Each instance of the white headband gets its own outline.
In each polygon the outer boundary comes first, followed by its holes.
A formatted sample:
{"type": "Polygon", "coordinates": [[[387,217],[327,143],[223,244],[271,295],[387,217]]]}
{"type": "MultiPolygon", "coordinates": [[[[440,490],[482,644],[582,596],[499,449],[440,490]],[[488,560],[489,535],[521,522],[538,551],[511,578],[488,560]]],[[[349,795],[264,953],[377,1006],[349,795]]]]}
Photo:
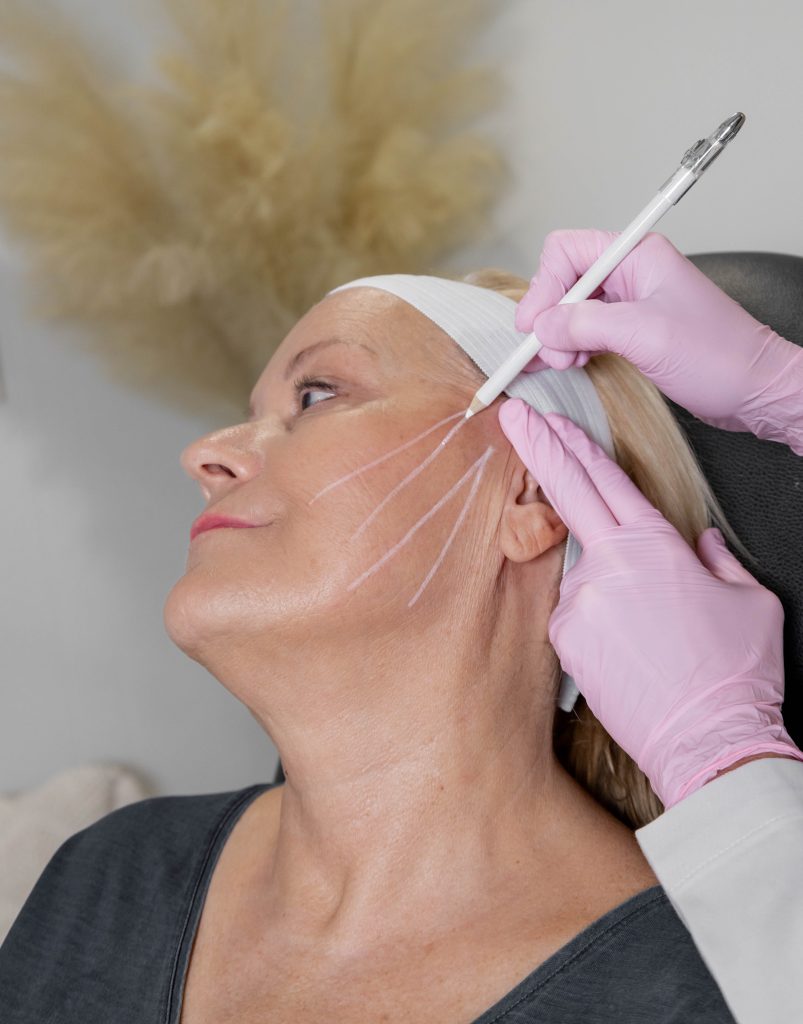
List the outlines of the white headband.
{"type": "MultiPolygon", "coordinates": [[[[411,305],[442,329],[457,343],[488,378],[526,337],[514,327],[517,302],[495,291],[463,282],[425,275],[391,274],[356,279],[332,290],[328,294],[355,287],[373,287],[394,294],[411,305]]],[[[551,411],[566,416],[579,426],[615,461],[615,454],[607,416],[590,377],[583,368],[573,367],[563,370],[543,369],[536,373],[520,373],[505,390],[506,395],[522,399],[543,415],[551,411]]],[[[563,671],[558,701],[560,709],[568,712],[574,707],[579,691],[572,677],[563,671]]],[[[582,547],[573,535],[568,533],[561,579],[582,554],[582,547]]]]}

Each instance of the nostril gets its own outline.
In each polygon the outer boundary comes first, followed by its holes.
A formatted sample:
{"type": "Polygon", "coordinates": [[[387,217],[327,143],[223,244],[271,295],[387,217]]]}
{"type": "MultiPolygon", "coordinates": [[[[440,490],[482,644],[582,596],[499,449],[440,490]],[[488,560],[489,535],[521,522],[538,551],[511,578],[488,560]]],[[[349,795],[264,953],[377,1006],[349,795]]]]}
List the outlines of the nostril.
{"type": "Polygon", "coordinates": [[[219,475],[221,472],[233,477],[234,473],[226,467],[225,467],[220,464],[204,464],[202,468],[207,472],[214,475],[219,475]]]}

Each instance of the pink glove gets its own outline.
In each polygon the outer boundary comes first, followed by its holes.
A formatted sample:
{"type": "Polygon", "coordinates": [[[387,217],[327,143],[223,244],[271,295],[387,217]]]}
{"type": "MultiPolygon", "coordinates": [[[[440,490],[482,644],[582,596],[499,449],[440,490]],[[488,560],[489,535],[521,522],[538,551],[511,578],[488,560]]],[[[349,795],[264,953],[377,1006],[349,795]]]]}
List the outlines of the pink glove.
{"type": "Polygon", "coordinates": [[[784,727],[781,712],[784,690],[783,635],[784,610],[777,596],[757,582],[730,553],[716,527],[702,532],[695,552],[608,455],[567,417],[552,413],[542,416],[520,399],[510,399],[499,405],[499,422],[504,432],[584,551],[561,581],[559,602],[549,620],[548,634],[563,667],[574,678],[590,708],[614,739],[638,763],[667,809],[742,757],[759,752],[775,752],[803,759],[784,727]]]}
{"type": "Polygon", "coordinates": [[[518,304],[515,323],[519,332],[534,332],[544,347],[524,369],[532,373],[547,366],[557,369],[585,365],[591,354],[609,350],[629,360],[667,396],[710,425],[734,431],[750,431],[761,438],[782,442],[803,456],[803,349],[756,320],[680,253],[665,236],[651,231],[603,282],[596,293],[602,297],[557,306],[567,292],[619,233],[592,229],[554,231],[546,237],[539,268],[527,293],[518,304]]]}

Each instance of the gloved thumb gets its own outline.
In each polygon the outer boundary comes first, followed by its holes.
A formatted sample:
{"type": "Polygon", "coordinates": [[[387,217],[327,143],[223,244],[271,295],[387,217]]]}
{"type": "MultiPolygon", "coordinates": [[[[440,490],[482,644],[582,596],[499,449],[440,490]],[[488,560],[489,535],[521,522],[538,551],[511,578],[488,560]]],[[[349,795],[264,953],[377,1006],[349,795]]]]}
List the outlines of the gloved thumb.
{"type": "Polygon", "coordinates": [[[707,528],[699,537],[696,546],[698,557],[704,566],[715,576],[723,582],[740,583],[756,583],[755,579],[728,550],[723,536],[720,530],[715,527],[707,528]]]}
{"type": "Polygon", "coordinates": [[[627,342],[637,334],[638,310],[634,309],[636,304],[624,301],[608,302],[598,299],[589,299],[573,303],[561,303],[544,310],[535,317],[532,330],[543,346],[537,355],[554,369],[565,369],[571,364],[576,353],[582,352],[593,353],[610,351],[628,358],[627,342]]]}

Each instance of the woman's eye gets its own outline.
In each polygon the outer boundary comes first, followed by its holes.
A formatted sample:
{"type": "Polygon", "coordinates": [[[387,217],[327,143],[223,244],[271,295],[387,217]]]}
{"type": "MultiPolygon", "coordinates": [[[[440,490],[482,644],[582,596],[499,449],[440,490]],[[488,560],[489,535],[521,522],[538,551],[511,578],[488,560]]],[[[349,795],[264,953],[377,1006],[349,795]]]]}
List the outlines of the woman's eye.
{"type": "MultiPolygon", "coordinates": [[[[300,409],[302,412],[309,408],[309,405],[304,405],[304,398],[310,393],[321,393],[328,394],[330,398],[336,393],[337,389],[332,385],[325,381],[306,377],[302,377],[294,383],[300,409]]],[[[321,404],[317,402],[313,404],[321,404]]]]}

